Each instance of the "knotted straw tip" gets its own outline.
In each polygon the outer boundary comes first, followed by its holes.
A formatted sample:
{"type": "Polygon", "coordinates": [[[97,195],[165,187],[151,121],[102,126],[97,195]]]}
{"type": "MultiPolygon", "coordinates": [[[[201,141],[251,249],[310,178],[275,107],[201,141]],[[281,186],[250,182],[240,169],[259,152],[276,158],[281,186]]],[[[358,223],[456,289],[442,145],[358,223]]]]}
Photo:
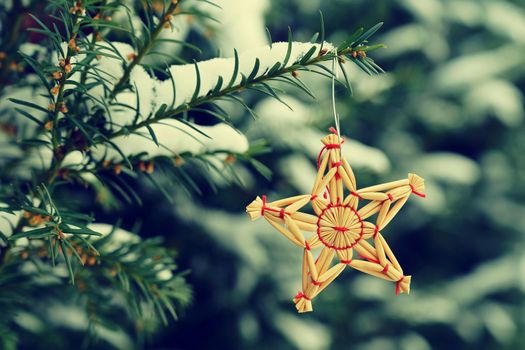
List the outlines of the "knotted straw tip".
{"type": "Polygon", "coordinates": [[[409,184],[412,189],[413,193],[414,193],[422,197],[425,197],[425,184],[424,179],[416,174],[410,173],[408,175],[409,184]]]}
{"type": "Polygon", "coordinates": [[[338,147],[342,140],[341,141],[334,128],[334,132],[322,138],[321,141],[325,146],[329,146],[330,145],[334,147],[332,148],[338,148],[338,147]]]}
{"type": "Polygon", "coordinates": [[[313,310],[312,304],[311,300],[309,300],[300,295],[302,293],[300,293],[296,296],[295,296],[293,300],[295,304],[296,310],[297,308],[298,313],[312,312],[313,310]]]}
{"type": "Polygon", "coordinates": [[[410,292],[410,290],[411,276],[404,276],[402,280],[399,283],[399,292],[400,294],[404,293],[409,294],[410,292]]]}
{"type": "Polygon", "coordinates": [[[263,215],[263,206],[264,204],[262,199],[258,196],[257,196],[255,200],[250,203],[246,208],[246,211],[251,220],[253,221],[257,219],[263,215]]]}

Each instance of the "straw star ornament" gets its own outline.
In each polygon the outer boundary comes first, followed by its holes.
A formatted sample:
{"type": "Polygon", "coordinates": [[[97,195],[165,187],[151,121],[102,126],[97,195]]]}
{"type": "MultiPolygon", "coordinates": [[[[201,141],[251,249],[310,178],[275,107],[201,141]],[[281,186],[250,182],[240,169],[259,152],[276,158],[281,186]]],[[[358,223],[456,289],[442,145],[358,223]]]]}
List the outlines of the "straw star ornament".
{"type": "Polygon", "coordinates": [[[341,157],[341,140],[336,131],[331,129],[332,133],[321,140],[324,145],[318,157],[318,172],[311,194],[301,195],[270,202],[266,201],[266,196],[258,197],[245,208],[252,221],[262,216],[278,231],[290,241],[304,250],[302,262],[302,289],[293,299],[298,312],[312,312],[312,300],[321,292],[348,266],[376,277],[395,282],[395,293],[409,293],[411,277],[405,275],[398,261],[381,233],[406,202],[412,193],[424,198],[424,180],[416,174],[411,174],[405,179],[358,189],[353,171],[347,161],[341,157]],[[315,215],[299,212],[308,202],[312,207],[315,215]],[[316,259],[312,253],[315,248],[322,248],[316,259]],[[367,220],[375,215],[375,223],[367,220]],[[335,256],[339,262],[332,266],[335,256]],[[364,205],[359,205],[363,201],[369,201],[364,205]],[[306,238],[303,232],[308,233],[306,238]]]}

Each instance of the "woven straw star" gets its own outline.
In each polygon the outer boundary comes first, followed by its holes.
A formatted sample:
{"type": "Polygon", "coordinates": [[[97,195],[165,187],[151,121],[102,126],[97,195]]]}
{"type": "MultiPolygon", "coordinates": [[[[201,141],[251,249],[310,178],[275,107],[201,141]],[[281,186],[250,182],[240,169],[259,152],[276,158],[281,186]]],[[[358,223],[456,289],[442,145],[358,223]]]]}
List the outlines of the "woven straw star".
{"type": "Polygon", "coordinates": [[[324,145],[318,157],[318,172],[311,194],[295,196],[268,203],[265,196],[258,197],[245,208],[251,219],[255,220],[262,216],[276,229],[291,242],[304,249],[302,264],[302,290],[293,299],[298,312],[312,311],[312,300],[322,291],[348,266],[376,277],[395,282],[395,293],[409,293],[411,276],[405,276],[403,270],[383,237],[381,232],[405,204],[412,193],[424,198],[424,180],[416,174],[408,174],[408,178],[357,190],[356,182],[353,171],[347,161],[341,158],[341,139],[332,129],[332,133],[321,140],[324,145]],[[305,213],[298,211],[310,202],[315,215],[305,213]],[[315,249],[323,247],[316,260],[311,252],[315,249]],[[338,263],[332,266],[332,261],[337,255],[338,263]],[[375,223],[366,220],[375,215],[375,223]],[[366,205],[360,205],[360,201],[369,201],[366,205]],[[306,239],[303,232],[309,233],[306,239]],[[357,257],[353,258],[356,251],[357,257]]]}

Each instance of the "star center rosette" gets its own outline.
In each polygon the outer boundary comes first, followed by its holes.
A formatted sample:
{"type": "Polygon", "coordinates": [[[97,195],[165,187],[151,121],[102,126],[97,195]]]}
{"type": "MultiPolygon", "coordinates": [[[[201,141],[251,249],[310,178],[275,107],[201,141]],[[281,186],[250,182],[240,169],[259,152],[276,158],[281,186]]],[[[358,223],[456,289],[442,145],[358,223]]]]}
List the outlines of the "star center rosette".
{"type": "Polygon", "coordinates": [[[317,232],[318,238],[326,247],[338,250],[346,250],[354,247],[364,234],[364,224],[356,210],[348,205],[337,204],[333,205],[329,204],[321,213],[318,217],[317,226],[317,232]]]}
{"type": "Polygon", "coordinates": [[[332,133],[321,140],[324,145],[318,157],[318,172],[311,193],[269,202],[265,196],[258,197],[245,209],[252,220],[264,217],[274,228],[295,245],[303,249],[302,274],[302,288],[293,299],[298,312],[312,311],[312,300],[323,290],[348,266],[365,273],[395,283],[395,293],[409,293],[411,276],[405,275],[398,261],[381,233],[407,201],[412,193],[420,197],[425,197],[425,189],[424,180],[416,174],[410,174],[404,179],[364,188],[358,190],[354,173],[348,162],[341,155],[342,141],[332,128],[332,133]],[[315,215],[299,212],[307,203],[311,205],[315,215]],[[322,249],[315,259],[312,251],[317,248],[322,249]],[[332,263],[336,256],[338,261],[336,265],[332,263]],[[369,219],[375,217],[375,223],[369,219]],[[357,257],[353,258],[356,251],[357,257]]]}

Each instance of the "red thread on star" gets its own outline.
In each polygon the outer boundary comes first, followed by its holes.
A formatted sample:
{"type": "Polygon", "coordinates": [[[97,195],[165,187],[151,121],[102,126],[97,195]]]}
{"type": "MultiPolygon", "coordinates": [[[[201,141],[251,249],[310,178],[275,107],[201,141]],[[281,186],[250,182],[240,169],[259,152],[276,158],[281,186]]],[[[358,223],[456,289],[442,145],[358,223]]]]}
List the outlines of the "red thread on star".
{"type": "Polygon", "coordinates": [[[396,296],[399,295],[401,287],[400,286],[401,283],[405,277],[406,276],[402,276],[396,283],[395,294],[396,296]]]}
{"type": "Polygon", "coordinates": [[[412,184],[408,185],[410,186],[412,193],[413,193],[418,196],[422,198],[426,198],[426,194],[415,191],[415,189],[413,185],[412,184]]]}
{"type": "Polygon", "coordinates": [[[294,298],[295,299],[299,299],[304,298],[306,300],[310,301],[312,300],[308,297],[302,292],[298,292],[294,298]]]}
{"type": "Polygon", "coordinates": [[[325,212],[331,208],[347,208],[351,210],[356,217],[358,221],[362,223],[362,220],[356,209],[348,205],[338,204],[333,205],[329,203],[326,208],[324,208],[318,217],[317,224],[317,234],[319,239],[326,247],[331,248],[335,250],[344,250],[352,248],[361,240],[364,234],[364,225],[361,225],[361,229],[359,233],[359,237],[355,239],[355,241],[351,244],[340,247],[334,246],[336,245],[331,244],[324,239],[321,233],[321,220],[325,214],[325,212]]]}
{"type": "Polygon", "coordinates": [[[379,231],[379,227],[376,225],[374,229],[373,237],[374,241],[379,231]]]}

